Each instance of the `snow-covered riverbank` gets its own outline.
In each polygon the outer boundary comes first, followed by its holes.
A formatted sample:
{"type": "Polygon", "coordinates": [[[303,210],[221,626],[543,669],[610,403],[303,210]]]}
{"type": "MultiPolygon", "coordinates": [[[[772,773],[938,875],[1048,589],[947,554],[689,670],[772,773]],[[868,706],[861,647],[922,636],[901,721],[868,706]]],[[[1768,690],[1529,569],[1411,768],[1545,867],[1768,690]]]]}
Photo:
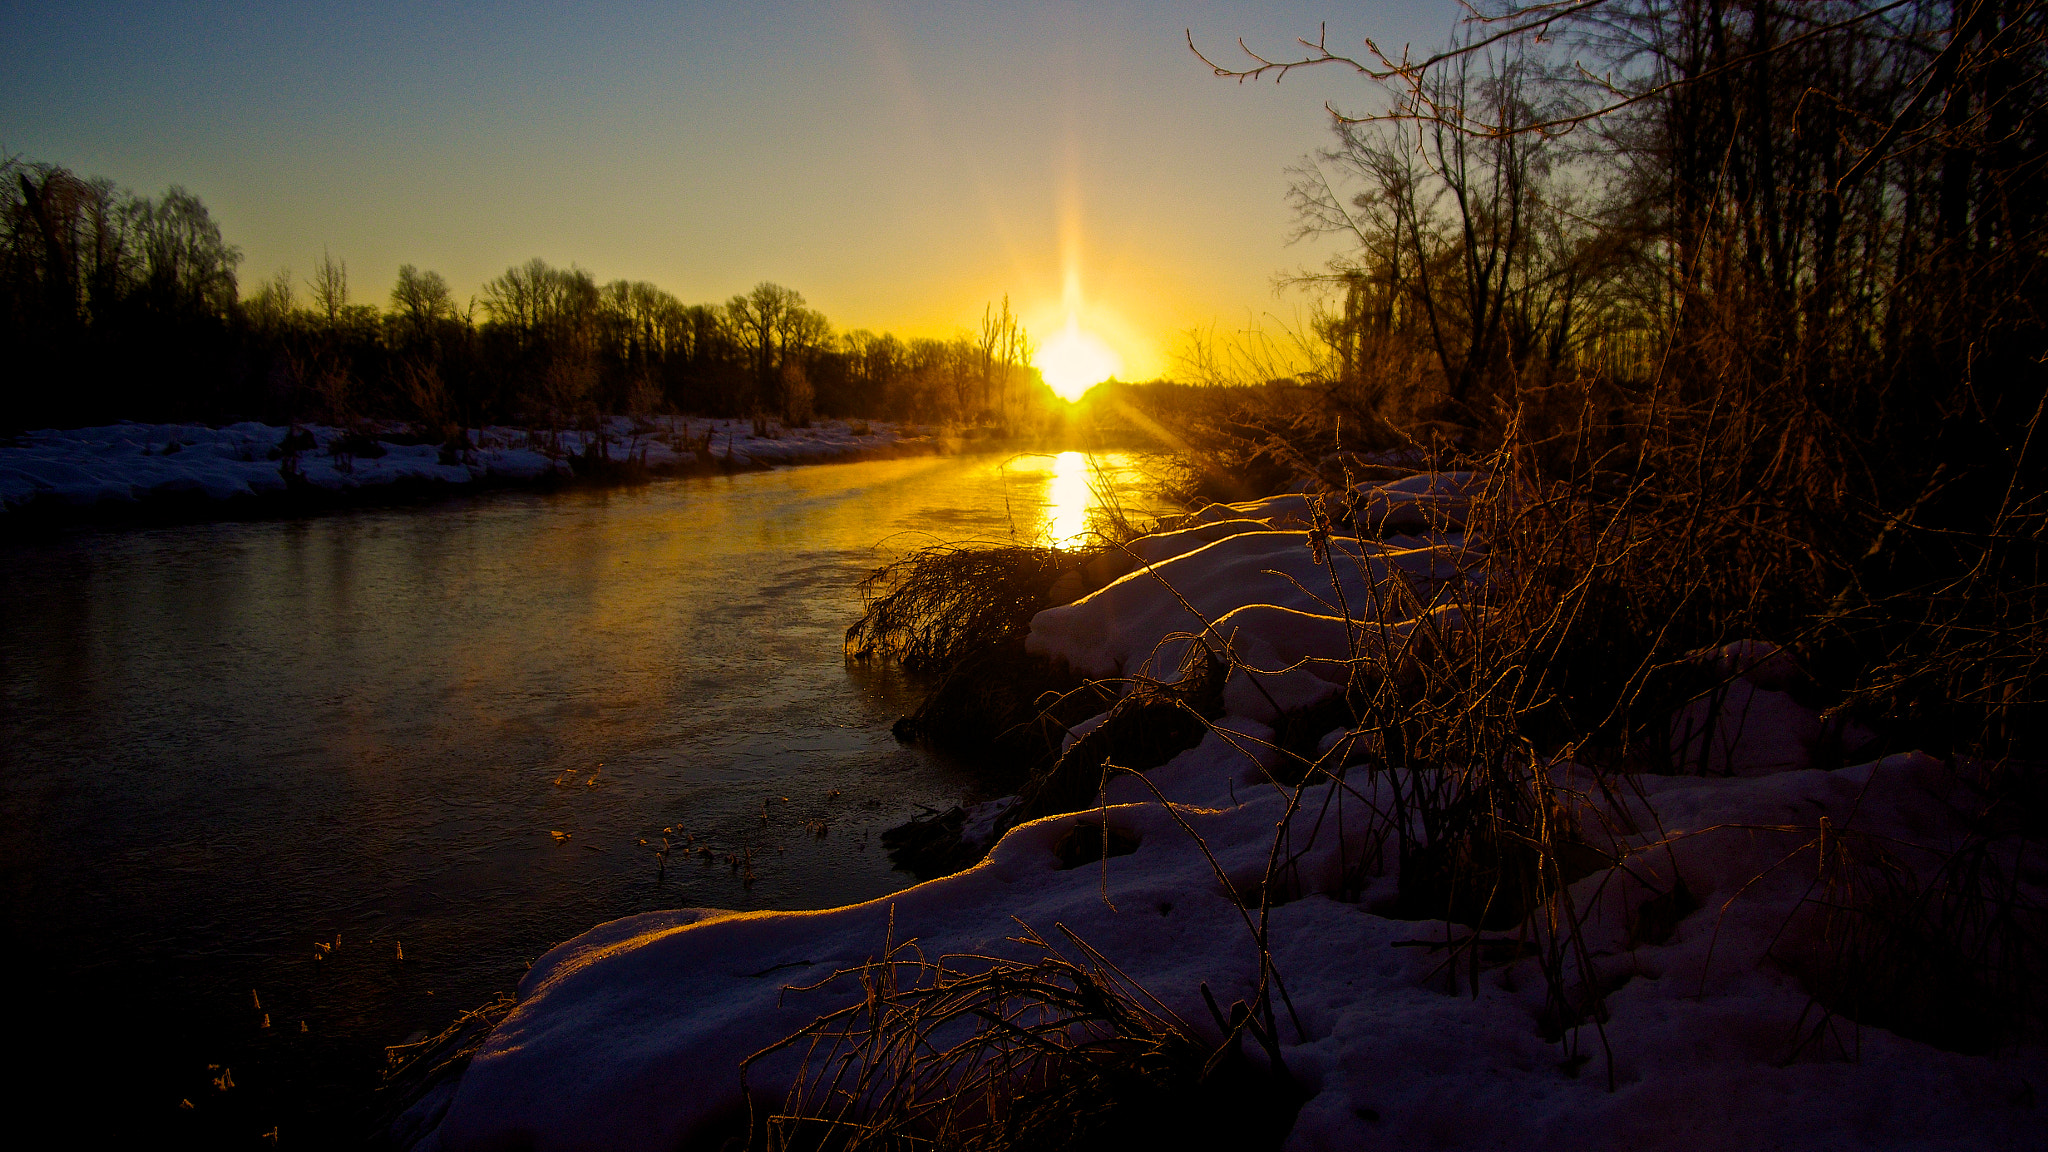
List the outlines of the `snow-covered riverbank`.
{"type": "MultiPolygon", "coordinates": [[[[1403,773],[1363,770],[1295,792],[1274,781],[1280,723],[1336,696],[1359,646],[1428,626],[1416,619],[1349,623],[1399,579],[1440,627],[1484,559],[1460,528],[1471,476],[1420,476],[1366,491],[1352,504],[1404,535],[1327,542],[1305,530],[1301,496],[1206,509],[1195,527],[1138,542],[1146,567],[1033,621],[1028,647],[1098,678],[1172,667],[1206,622],[1242,663],[1223,690],[1223,715],[1201,742],[1144,775],[1115,778],[1098,808],[1012,827],[976,867],[864,905],[817,911],[733,913],[703,908],[655,912],[606,923],[542,956],[520,985],[520,1001],[460,1077],[423,1099],[399,1129],[426,1149],[677,1149],[721,1130],[743,1105],[739,1061],[859,996],[850,980],[794,991],[914,939],[921,954],[1033,957],[1016,942],[1019,921],[1047,935],[1068,928],[1201,1030],[1204,982],[1222,1003],[1252,999],[1262,966],[1248,924],[1280,830],[1292,865],[1271,909],[1271,957],[1290,1006],[1276,1018],[1286,1068],[1306,1096],[1286,1148],[2038,1148],[2048,1056],[2037,1047],[1968,1056],[1827,1015],[1804,982],[1839,944],[1819,891],[1822,850],[1849,835],[1920,879],[1971,833],[1969,772],[1911,752],[1831,771],[1810,767],[1822,742],[1853,743],[1796,700],[1789,661],[1754,642],[1701,656],[1725,670],[1724,684],[1678,715],[1673,742],[1712,775],[1593,777],[1569,763],[1550,767],[1557,801],[1592,851],[1613,862],[1568,889],[1577,943],[1561,954],[1565,1003],[1543,976],[1544,931],[1487,931],[1484,946],[1450,949],[1472,930],[1401,916],[1401,863],[1389,838],[1359,834],[1394,811],[1403,773]],[[1106,819],[1136,850],[1074,868],[1059,847],[1080,821],[1106,819]]],[[[2013,841],[1986,850],[2033,907],[2048,881],[2013,841]]],[[[796,1072],[800,1047],[756,1065],[749,1081],[772,1104],[796,1072]]]]}
{"type": "Polygon", "coordinates": [[[29,432],[0,445],[0,532],[10,524],[171,513],[188,516],[235,515],[498,487],[549,485],[589,472],[597,458],[619,470],[652,476],[760,468],[930,450],[933,440],[917,431],[880,423],[824,421],[805,429],[770,428],[756,436],[752,422],[661,417],[641,421],[615,416],[599,431],[534,432],[497,426],[466,431],[467,445],[418,444],[397,425],[354,435],[326,425],[291,428],[248,422],[222,427],[125,423],[91,428],[29,432]]]}

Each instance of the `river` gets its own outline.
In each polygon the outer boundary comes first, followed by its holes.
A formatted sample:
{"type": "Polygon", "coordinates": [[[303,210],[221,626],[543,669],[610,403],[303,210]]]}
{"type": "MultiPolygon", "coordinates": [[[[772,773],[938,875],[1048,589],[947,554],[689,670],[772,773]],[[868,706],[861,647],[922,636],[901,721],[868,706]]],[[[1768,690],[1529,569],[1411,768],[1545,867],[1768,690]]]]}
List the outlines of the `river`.
{"type": "Polygon", "coordinates": [[[891,668],[848,665],[840,636],[859,611],[856,583],[883,558],[930,541],[1074,539],[1100,497],[1100,475],[1142,512],[1141,458],[1061,456],[942,457],[827,465],[598,491],[491,495],[414,508],[360,510],[306,519],[84,532],[0,550],[0,849],[15,1036],[37,1066],[27,1091],[89,1089],[106,1102],[78,1131],[203,1136],[208,1142],[348,1146],[382,1050],[512,988],[532,957],[597,922],[656,907],[805,908],[864,901],[913,883],[889,866],[876,834],[920,811],[975,793],[972,771],[891,739],[889,724],[915,702],[916,688],[891,668]]]}

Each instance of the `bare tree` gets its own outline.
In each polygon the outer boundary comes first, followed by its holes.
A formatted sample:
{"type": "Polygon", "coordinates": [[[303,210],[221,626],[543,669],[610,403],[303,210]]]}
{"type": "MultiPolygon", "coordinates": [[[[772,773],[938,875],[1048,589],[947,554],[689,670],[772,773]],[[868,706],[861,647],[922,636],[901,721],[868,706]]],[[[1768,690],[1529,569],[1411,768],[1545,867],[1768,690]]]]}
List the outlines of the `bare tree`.
{"type": "Polygon", "coordinates": [[[315,310],[324,316],[330,327],[338,325],[349,302],[348,276],[345,261],[337,261],[328,250],[323,249],[323,256],[309,282],[315,310]]]}
{"type": "Polygon", "coordinates": [[[1028,370],[1033,352],[1028,336],[1005,295],[999,303],[986,304],[975,339],[976,369],[980,393],[979,407],[1005,423],[1012,418],[1021,392],[1016,378],[1020,370],[1028,370]]]}
{"type": "Polygon", "coordinates": [[[275,332],[281,330],[290,323],[298,306],[295,282],[289,268],[281,268],[277,273],[260,284],[255,292],[243,302],[244,311],[256,327],[262,330],[275,332]]]}
{"type": "Polygon", "coordinates": [[[226,316],[238,300],[235,270],[243,256],[238,248],[226,242],[202,201],[185,189],[173,185],[159,200],[137,199],[132,207],[133,227],[141,257],[142,287],[159,305],[201,315],[226,316]]]}
{"type": "Polygon", "coordinates": [[[804,340],[812,330],[811,323],[803,318],[807,311],[803,296],[795,291],[764,280],[749,293],[732,297],[724,309],[736,340],[747,353],[755,389],[753,404],[756,408],[777,405],[779,400],[780,372],[791,340],[804,340]]]}
{"type": "Polygon", "coordinates": [[[391,295],[391,306],[398,329],[404,339],[416,342],[430,339],[438,323],[454,319],[456,313],[451,292],[445,279],[436,271],[420,272],[413,264],[401,265],[391,295]]]}

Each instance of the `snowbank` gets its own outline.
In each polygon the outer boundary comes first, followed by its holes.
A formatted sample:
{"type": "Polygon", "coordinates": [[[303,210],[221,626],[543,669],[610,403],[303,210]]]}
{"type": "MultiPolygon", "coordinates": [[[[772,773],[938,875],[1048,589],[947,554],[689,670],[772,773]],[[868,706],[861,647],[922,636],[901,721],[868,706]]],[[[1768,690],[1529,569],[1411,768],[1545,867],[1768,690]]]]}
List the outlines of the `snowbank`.
{"type": "MultiPolygon", "coordinates": [[[[1330,563],[1319,563],[1306,531],[1250,531],[1228,536],[1133,571],[1075,603],[1046,610],[1034,618],[1026,644],[1027,652],[1064,659],[1076,672],[1100,679],[1175,668],[1178,659],[1153,657],[1170,637],[1213,630],[1226,615],[1249,604],[1288,609],[1302,615],[1365,617],[1376,602],[1395,593],[1392,586],[1398,582],[1426,608],[1444,594],[1445,585],[1461,581],[1473,570],[1467,552],[1456,543],[1403,549],[1376,542],[1345,541],[1332,548],[1330,563]]],[[[1274,617],[1264,631],[1270,635],[1286,629],[1274,617]]]]}
{"type": "MultiPolygon", "coordinates": [[[[1663,832],[1666,847],[1645,850],[1654,832],[1616,838],[1644,880],[1583,880],[1573,897],[1596,912],[1588,936],[1596,977],[1609,986],[1604,1046],[1614,1053],[1612,1093],[1600,1039],[1582,1028],[1577,1059],[1546,1033],[1545,987],[1531,959],[1485,966],[1476,988],[1444,972],[1441,925],[1390,919],[1370,911],[1395,881],[1383,876],[1354,903],[1313,892],[1273,910],[1275,960],[1305,1031],[1283,1024],[1287,1064],[1312,1095],[1297,1120],[1289,1148],[1427,1147],[1628,1148],[2038,1147],[2030,1090],[2048,1071],[2038,1050],[1998,1059],[1957,1055],[1842,1022],[1802,1051],[1797,1041],[1814,1020],[1797,977],[1765,953],[1800,910],[1814,871],[1809,860],[1785,860],[1808,833],[1754,831],[1759,821],[1834,821],[1931,849],[1953,843],[1962,832],[1946,809],[1943,769],[1926,757],[1902,756],[1834,773],[1802,771],[1758,779],[1655,778],[1612,814],[1663,832]],[[1631,941],[1630,918],[1678,875],[1700,904],[1664,942],[1631,941]]],[[[888,937],[919,940],[926,955],[1014,953],[1015,917],[1041,929],[1064,923],[1190,1020],[1204,1019],[1194,988],[1206,980],[1224,1001],[1249,994],[1258,969],[1243,920],[1200,850],[1159,803],[1113,806],[1107,818],[1141,841],[1136,853],[1062,872],[1052,847],[1078,817],[1054,817],[1013,829],[978,867],[863,906],[809,913],[655,912],[606,924],[542,957],[520,988],[522,1000],[461,1079],[427,1148],[672,1149],[739,1106],[739,1060],[839,1004],[845,989],[785,996],[781,989],[881,955],[888,937]]],[[[1235,882],[1247,886],[1260,874],[1283,797],[1245,781],[1246,758],[1216,738],[1151,774],[1159,787],[1208,796],[1178,810],[1235,882]]],[[[1344,862],[1335,838],[1303,871],[1326,884],[1344,862]]],[[[773,1085],[792,1070],[786,1063],[758,1071],[756,1083],[773,1085]]],[[[1797,954],[1796,930],[1773,954],[1797,954]]],[[[1315,812],[1326,798],[1314,789],[1303,807],[1315,812]]]]}
{"type": "Polygon", "coordinates": [[[288,428],[248,422],[222,427],[125,423],[103,427],[29,432],[0,447],[0,520],[28,508],[55,514],[117,510],[167,502],[329,499],[412,486],[459,488],[547,482],[572,475],[573,461],[601,438],[606,458],[633,462],[653,474],[819,462],[894,448],[907,442],[904,432],[892,426],[825,421],[809,429],[771,429],[771,435],[754,436],[749,422],[663,418],[641,423],[620,416],[594,432],[538,433],[499,427],[468,430],[469,449],[446,451],[439,445],[408,443],[397,427],[370,435],[374,449],[347,438],[343,429],[311,425],[293,442],[288,428]]]}
{"type": "MultiPolygon", "coordinates": [[[[1386,770],[1306,789],[1290,822],[1288,791],[1272,783],[1274,716],[1266,693],[1225,691],[1226,715],[1200,743],[1144,775],[1113,781],[1100,814],[1139,846],[1100,865],[1063,869],[1054,847],[1084,814],[1048,817],[1010,829],[976,867],[864,905],[813,912],[660,911],[606,923],[540,958],[521,985],[520,1000],[456,1083],[422,1102],[406,1122],[426,1149],[673,1149],[717,1131],[743,1105],[739,1061],[857,996],[846,983],[793,992],[914,938],[924,954],[1016,955],[1017,920],[1047,933],[1064,924],[1191,1022],[1207,1020],[1196,990],[1205,981],[1223,1003],[1250,995],[1260,969],[1242,903],[1263,877],[1277,827],[1297,865],[1270,914],[1274,961],[1293,1011],[1279,1014],[1283,1057],[1306,1094],[1288,1149],[1472,1147],[1545,1149],[1990,1148],[2041,1147],[2035,1093],[2048,1083],[2048,1054],[2031,1047],[1993,1057],[1964,1055],[1820,1015],[1802,978],[1828,943],[1815,893],[1821,834],[1882,848],[1907,874],[1922,873],[1964,840],[1970,797],[1950,768],[1913,753],[1828,772],[1802,766],[1820,722],[1794,699],[1788,662],[1759,647],[1717,653],[1728,678],[1694,725],[1713,775],[1637,777],[1610,789],[1570,764],[1553,770],[1590,849],[1619,864],[1578,881],[1569,894],[1585,925],[1561,1005],[1516,934],[1449,964],[1444,922],[1398,919],[1399,861],[1390,842],[1359,834],[1405,781],[1386,770]]],[[[1329,567],[1316,563],[1306,532],[1259,530],[1156,544],[1152,565],[1034,621],[1029,644],[1094,676],[1129,675],[1205,626],[1297,698],[1335,689],[1343,659],[1391,630],[1458,627],[1460,608],[1438,593],[1471,579],[1469,556],[1450,536],[1418,549],[1341,541],[1329,567]],[[1339,588],[1354,617],[1370,603],[1404,603],[1418,615],[1362,629],[1334,606],[1339,588]],[[1388,600],[1393,582],[1424,591],[1388,600]]],[[[771,1099],[790,1081],[795,1052],[757,1065],[752,1084],[771,1099]]],[[[2048,877],[1997,845],[1992,852],[2037,900],[2048,877]]],[[[999,809],[975,813],[992,830],[999,809]]]]}
{"type": "Polygon", "coordinates": [[[1460,530],[1466,522],[1473,499],[1483,491],[1490,477],[1478,472],[1421,473],[1378,484],[1363,484],[1333,500],[1325,493],[1284,493],[1252,501],[1207,505],[1189,516],[1196,525],[1212,525],[1240,519],[1257,520],[1272,528],[1312,528],[1316,519],[1316,506],[1320,501],[1323,518],[1375,538],[1406,532],[1444,533],[1460,530]]]}

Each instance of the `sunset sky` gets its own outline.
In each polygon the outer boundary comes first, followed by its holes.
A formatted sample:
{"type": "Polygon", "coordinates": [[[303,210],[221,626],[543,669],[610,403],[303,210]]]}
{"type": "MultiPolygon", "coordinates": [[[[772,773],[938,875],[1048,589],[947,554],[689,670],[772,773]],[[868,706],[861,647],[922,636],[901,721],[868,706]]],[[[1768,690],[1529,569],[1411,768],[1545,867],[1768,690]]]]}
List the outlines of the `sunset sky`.
{"type": "Polygon", "coordinates": [[[760,3],[755,5],[71,3],[0,3],[0,148],[154,193],[175,182],[198,192],[244,255],[244,290],[286,266],[303,278],[326,249],[347,262],[356,301],[382,304],[401,262],[441,271],[465,300],[482,281],[531,256],[587,268],[600,279],[649,279],[691,303],[720,301],[765,279],[798,289],[838,327],[950,336],[1006,292],[1041,344],[1073,322],[1107,342],[1127,379],[1164,373],[1179,331],[1296,308],[1272,289],[1274,273],[1321,261],[1314,246],[1287,244],[1286,167],[1329,139],[1324,100],[1357,109],[1375,98],[1361,79],[1329,69],[1246,86],[1211,77],[1182,38],[1228,53],[1236,36],[1278,53],[1328,19],[1332,48],[1440,44],[1459,12],[1453,0],[1403,0],[1373,5],[760,3]]]}

